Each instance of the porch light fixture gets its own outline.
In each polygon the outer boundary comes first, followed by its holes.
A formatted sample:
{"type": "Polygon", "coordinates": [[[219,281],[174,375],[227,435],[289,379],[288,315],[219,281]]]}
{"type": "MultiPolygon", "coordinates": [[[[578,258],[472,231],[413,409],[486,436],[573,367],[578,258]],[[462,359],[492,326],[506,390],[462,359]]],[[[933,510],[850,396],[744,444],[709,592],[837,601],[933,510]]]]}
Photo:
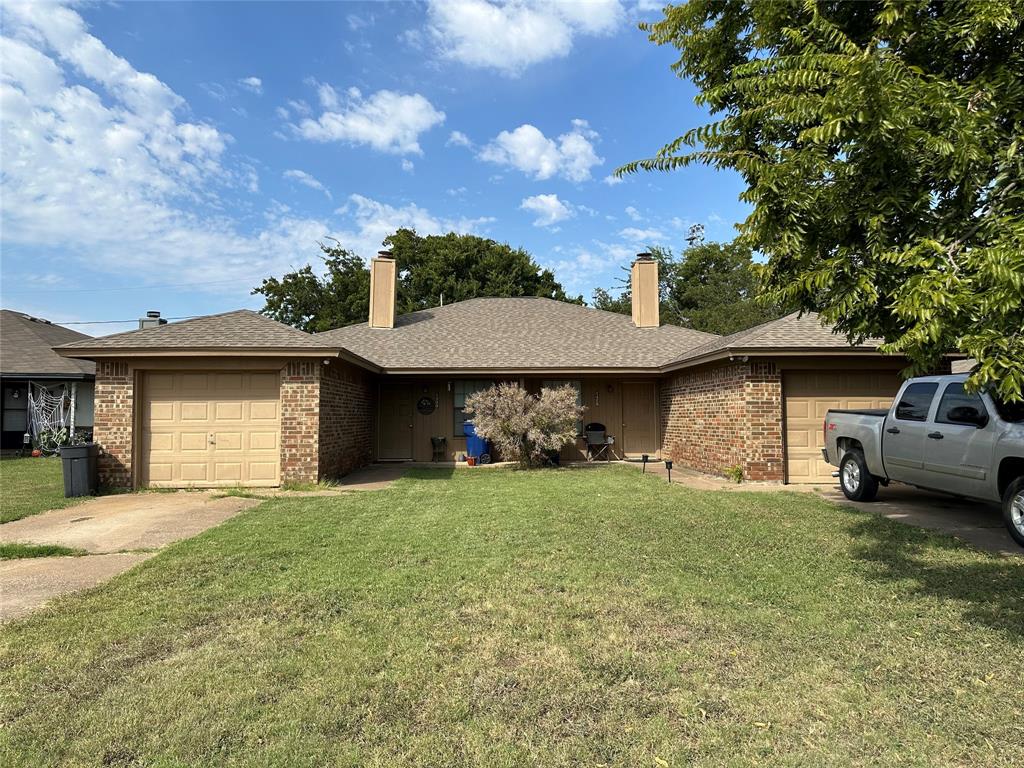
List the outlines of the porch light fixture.
{"type": "Polygon", "coordinates": [[[672,460],[667,460],[664,462],[668,473],[668,482],[671,483],[671,473],[673,464],[672,460]]]}

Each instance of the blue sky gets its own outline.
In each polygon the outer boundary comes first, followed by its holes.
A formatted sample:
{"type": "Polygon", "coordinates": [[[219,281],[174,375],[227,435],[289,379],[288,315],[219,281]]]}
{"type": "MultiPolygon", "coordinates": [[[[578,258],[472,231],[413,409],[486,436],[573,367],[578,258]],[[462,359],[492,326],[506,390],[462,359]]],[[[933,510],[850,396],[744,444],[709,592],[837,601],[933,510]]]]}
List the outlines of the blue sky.
{"type": "MultiPolygon", "coordinates": [[[[709,239],[732,239],[735,224],[746,215],[738,176],[702,168],[609,181],[614,167],[652,152],[707,117],[693,102],[695,88],[669,71],[676,51],[652,45],[636,24],[660,16],[653,4],[519,2],[501,6],[481,0],[451,0],[441,3],[244,3],[4,4],[2,75],[2,305],[61,322],[132,319],[152,308],[174,318],[263,305],[250,291],[262,279],[317,260],[316,241],[330,235],[366,258],[379,249],[382,238],[399,226],[413,226],[421,233],[471,232],[526,248],[574,294],[613,286],[634,253],[654,244],[680,249],[690,223],[703,222],[709,239]]],[[[129,329],[130,323],[75,326],[94,335],[129,329]]]]}

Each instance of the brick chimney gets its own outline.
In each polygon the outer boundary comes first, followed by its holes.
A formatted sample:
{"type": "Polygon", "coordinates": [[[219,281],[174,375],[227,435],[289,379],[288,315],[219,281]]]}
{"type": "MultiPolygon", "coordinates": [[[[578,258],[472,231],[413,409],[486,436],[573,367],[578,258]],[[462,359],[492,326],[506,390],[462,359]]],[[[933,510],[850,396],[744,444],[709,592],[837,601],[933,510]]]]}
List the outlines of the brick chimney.
{"type": "Polygon", "coordinates": [[[659,293],[658,263],[650,253],[639,253],[632,265],[631,274],[632,321],[637,328],[656,328],[660,325],[659,302],[660,298],[659,293]]]}
{"type": "Polygon", "coordinates": [[[138,323],[139,329],[142,329],[161,326],[167,324],[168,320],[161,318],[160,311],[151,310],[147,312],[145,317],[139,318],[138,323]]]}
{"type": "Polygon", "coordinates": [[[396,291],[396,264],[390,251],[380,251],[377,256],[371,260],[370,275],[369,327],[374,328],[393,328],[395,319],[396,291]]]}

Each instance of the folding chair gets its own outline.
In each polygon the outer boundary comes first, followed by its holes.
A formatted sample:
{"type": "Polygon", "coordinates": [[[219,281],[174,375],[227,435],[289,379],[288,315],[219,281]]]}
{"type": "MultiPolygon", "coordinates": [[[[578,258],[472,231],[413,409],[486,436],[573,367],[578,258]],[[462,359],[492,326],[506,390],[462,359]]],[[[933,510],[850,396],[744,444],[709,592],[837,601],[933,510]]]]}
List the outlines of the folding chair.
{"type": "Polygon", "coordinates": [[[590,423],[585,426],[585,435],[587,446],[587,461],[592,462],[604,458],[607,462],[611,459],[610,446],[614,444],[614,438],[607,434],[605,426],[599,423],[590,423]]]}
{"type": "Polygon", "coordinates": [[[438,437],[431,437],[432,453],[432,462],[439,462],[445,460],[446,454],[447,438],[443,436],[438,437]]]}

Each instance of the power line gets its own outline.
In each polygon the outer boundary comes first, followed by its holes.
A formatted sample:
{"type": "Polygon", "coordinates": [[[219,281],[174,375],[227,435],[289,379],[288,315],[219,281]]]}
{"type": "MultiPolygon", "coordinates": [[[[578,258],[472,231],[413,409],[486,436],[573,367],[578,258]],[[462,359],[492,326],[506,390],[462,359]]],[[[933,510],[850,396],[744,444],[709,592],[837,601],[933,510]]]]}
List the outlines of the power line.
{"type": "MultiPolygon", "coordinates": [[[[64,322],[50,321],[54,324],[63,326],[70,325],[83,325],[106,324],[121,324],[138,322],[136,318],[125,320],[82,321],[64,322]]],[[[167,320],[180,320],[193,319],[200,316],[178,316],[172,317],[161,318],[167,320]]]]}

